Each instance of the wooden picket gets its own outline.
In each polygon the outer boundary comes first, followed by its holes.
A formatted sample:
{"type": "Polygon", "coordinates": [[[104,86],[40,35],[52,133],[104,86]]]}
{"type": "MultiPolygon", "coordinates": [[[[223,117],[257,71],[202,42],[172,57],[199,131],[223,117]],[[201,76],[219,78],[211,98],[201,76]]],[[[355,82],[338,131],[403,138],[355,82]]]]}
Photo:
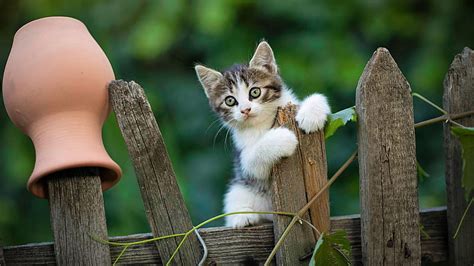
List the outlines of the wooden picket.
{"type": "Polygon", "coordinates": [[[356,109],[358,117],[358,148],[360,187],[361,217],[361,226],[363,261],[365,265],[417,265],[421,264],[419,219],[415,139],[412,97],[410,87],[388,50],[379,47],[367,64],[357,86],[356,97],[356,109]]]}
{"type": "MultiPolygon", "coordinates": [[[[451,124],[444,124],[444,136],[446,175],[447,203],[449,251],[450,264],[454,265],[474,265],[474,207],[470,209],[465,218],[460,231],[456,239],[453,238],[456,230],[463,214],[467,207],[468,203],[465,197],[465,192],[461,184],[462,168],[461,147],[459,141],[451,133],[449,128],[451,124]]],[[[445,110],[450,114],[454,114],[472,110],[474,106],[474,53],[470,48],[465,48],[463,52],[455,57],[447,74],[444,83],[444,90],[443,105],[445,110]]],[[[470,116],[456,121],[465,126],[474,126],[474,116],[470,116]]]]}

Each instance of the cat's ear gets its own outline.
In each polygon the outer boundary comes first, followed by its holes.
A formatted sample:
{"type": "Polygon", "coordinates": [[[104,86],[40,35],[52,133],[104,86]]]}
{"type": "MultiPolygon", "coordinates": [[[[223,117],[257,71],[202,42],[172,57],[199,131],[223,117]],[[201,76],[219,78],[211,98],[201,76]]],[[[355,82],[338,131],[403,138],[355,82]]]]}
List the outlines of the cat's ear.
{"type": "Polygon", "coordinates": [[[205,67],[201,65],[196,65],[195,68],[196,73],[203,87],[207,97],[209,98],[209,93],[215,86],[218,83],[223,79],[223,77],[221,73],[215,70],[205,67]]]}
{"type": "Polygon", "coordinates": [[[263,42],[260,42],[252,58],[250,61],[249,66],[251,68],[256,68],[261,70],[266,71],[272,74],[277,74],[278,70],[275,58],[272,50],[270,46],[266,41],[261,41],[263,42]]]}

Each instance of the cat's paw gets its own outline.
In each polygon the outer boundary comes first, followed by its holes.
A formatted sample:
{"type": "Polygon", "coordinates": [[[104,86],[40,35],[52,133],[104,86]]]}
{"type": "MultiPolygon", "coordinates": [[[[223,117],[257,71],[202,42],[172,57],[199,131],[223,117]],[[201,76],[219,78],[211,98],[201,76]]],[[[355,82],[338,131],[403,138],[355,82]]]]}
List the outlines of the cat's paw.
{"type": "Polygon", "coordinates": [[[296,116],[296,120],[300,128],[306,133],[311,133],[319,130],[323,128],[325,124],[328,114],[330,114],[330,108],[327,101],[326,97],[320,94],[313,94],[304,100],[301,105],[298,111],[296,116]]]}
{"type": "Polygon", "coordinates": [[[262,143],[262,148],[263,154],[277,158],[277,159],[293,155],[295,151],[298,144],[298,140],[294,133],[290,130],[281,126],[280,128],[275,128],[270,130],[265,137],[264,143],[262,143]]]}
{"type": "Polygon", "coordinates": [[[238,228],[242,228],[247,226],[254,225],[258,224],[260,220],[260,215],[258,214],[235,214],[237,215],[227,216],[226,219],[226,225],[227,227],[238,228]]]}

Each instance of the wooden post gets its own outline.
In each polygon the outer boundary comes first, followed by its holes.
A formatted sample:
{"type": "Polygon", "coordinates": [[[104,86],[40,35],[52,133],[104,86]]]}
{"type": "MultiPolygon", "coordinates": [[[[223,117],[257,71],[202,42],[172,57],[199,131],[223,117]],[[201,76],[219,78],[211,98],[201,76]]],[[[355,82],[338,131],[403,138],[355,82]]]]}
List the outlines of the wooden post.
{"type": "MultiPolygon", "coordinates": [[[[465,192],[461,184],[463,164],[461,154],[461,147],[458,139],[450,133],[451,123],[445,123],[444,128],[444,136],[446,175],[447,203],[448,235],[450,265],[474,265],[474,208],[471,207],[464,220],[456,240],[453,237],[463,214],[467,207],[468,203],[465,198],[465,192]]],[[[454,114],[466,111],[474,110],[474,51],[466,47],[461,54],[456,55],[446,76],[444,83],[444,90],[443,105],[445,110],[450,114],[454,114]]],[[[463,125],[471,127],[474,126],[474,115],[455,121],[463,125]]]]}
{"type": "Polygon", "coordinates": [[[55,244],[54,249],[56,257],[56,263],[60,265],[111,265],[109,246],[98,242],[92,238],[108,239],[103,198],[99,173],[98,168],[77,168],[62,171],[52,174],[48,177],[48,188],[51,222],[55,244]]]}
{"type": "MultiPolygon", "coordinates": [[[[161,133],[143,89],[136,82],[112,81],[109,87],[110,96],[115,114],[134,166],[147,216],[154,237],[186,232],[193,227],[191,220],[178,186],[174,171],[165,146],[161,133]]],[[[174,259],[174,263],[178,265],[196,265],[201,259],[200,245],[195,235],[191,234],[188,238],[174,259]]],[[[156,242],[160,256],[164,264],[171,257],[181,238],[170,238],[156,242]]]]}
{"type": "Polygon", "coordinates": [[[0,266],[5,266],[6,264],[4,258],[3,248],[0,244],[0,266]]]}
{"type": "Polygon", "coordinates": [[[356,109],[358,117],[358,148],[360,187],[362,252],[364,265],[421,265],[420,247],[419,210],[418,206],[415,137],[412,98],[410,86],[386,48],[378,48],[367,64],[357,86],[356,99],[356,109]]]}
{"type": "MultiPolygon", "coordinates": [[[[293,156],[283,159],[280,163],[273,167],[272,176],[272,195],[273,207],[275,211],[296,212],[307,203],[310,198],[314,196],[327,181],[327,171],[325,149],[324,135],[321,131],[311,134],[304,134],[298,127],[295,118],[297,106],[290,105],[278,111],[276,127],[285,126],[295,133],[299,142],[298,148],[293,156]]],[[[306,225],[296,224],[287,237],[276,256],[278,265],[307,265],[308,260],[299,260],[306,255],[310,254],[315,245],[317,239],[311,228],[306,225]]],[[[310,214],[303,217],[309,220],[322,232],[328,232],[330,228],[329,201],[329,193],[324,193],[319,200],[309,210],[310,214]]],[[[279,239],[291,220],[289,217],[274,215],[274,230],[275,242],[279,239]]]]}

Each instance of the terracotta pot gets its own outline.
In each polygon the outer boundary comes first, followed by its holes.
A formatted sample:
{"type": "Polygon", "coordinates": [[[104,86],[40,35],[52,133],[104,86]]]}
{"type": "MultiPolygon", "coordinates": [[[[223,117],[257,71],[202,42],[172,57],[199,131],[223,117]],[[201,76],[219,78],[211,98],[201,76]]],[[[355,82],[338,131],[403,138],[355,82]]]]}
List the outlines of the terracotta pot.
{"type": "Polygon", "coordinates": [[[3,95],[6,109],[13,123],[32,139],[36,153],[35,167],[28,181],[28,190],[40,198],[47,198],[47,185],[44,178],[55,171],[79,167],[99,167],[101,171],[102,186],[103,190],[110,188],[118,181],[121,175],[120,167],[108,156],[103,144],[101,134],[103,124],[110,111],[108,97],[107,84],[115,78],[112,68],[105,54],[90,34],[84,24],[76,19],[65,17],[48,17],[33,21],[20,28],[15,35],[12,48],[6,65],[3,80],[3,95]]]}

